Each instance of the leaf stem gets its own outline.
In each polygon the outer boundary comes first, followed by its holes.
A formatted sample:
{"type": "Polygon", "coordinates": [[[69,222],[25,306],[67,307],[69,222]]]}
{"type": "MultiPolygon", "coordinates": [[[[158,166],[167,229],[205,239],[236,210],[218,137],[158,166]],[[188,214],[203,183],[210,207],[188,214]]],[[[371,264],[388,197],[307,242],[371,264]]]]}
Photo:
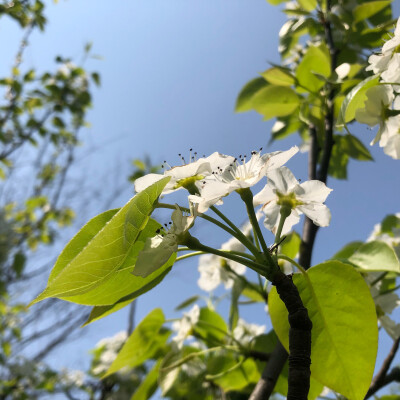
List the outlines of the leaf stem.
{"type": "Polygon", "coordinates": [[[231,221],[220,211],[214,206],[211,206],[210,209],[215,213],[225,222],[226,222],[229,227],[237,233],[237,238],[254,254],[256,258],[259,258],[259,250],[243,233],[235,224],[231,221]]]}

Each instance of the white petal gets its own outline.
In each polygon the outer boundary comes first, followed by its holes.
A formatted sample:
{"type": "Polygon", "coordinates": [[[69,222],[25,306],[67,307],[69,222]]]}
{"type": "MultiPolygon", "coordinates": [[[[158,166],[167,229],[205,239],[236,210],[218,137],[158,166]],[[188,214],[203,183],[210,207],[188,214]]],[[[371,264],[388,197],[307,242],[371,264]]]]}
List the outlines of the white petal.
{"type": "Polygon", "coordinates": [[[275,202],[269,202],[264,208],[263,206],[263,211],[265,215],[264,224],[264,225],[267,229],[272,231],[276,225],[279,217],[280,215],[280,206],[275,202]]]}
{"type": "Polygon", "coordinates": [[[205,159],[210,165],[212,171],[215,171],[218,167],[222,169],[226,168],[229,165],[234,162],[234,157],[226,155],[221,154],[217,152],[215,152],[209,156],[205,159]]]}
{"type": "Polygon", "coordinates": [[[282,167],[273,170],[267,173],[268,182],[278,191],[283,194],[287,194],[293,190],[298,185],[298,181],[290,170],[286,167],[282,167]]]}
{"type": "Polygon", "coordinates": [[[253,199],[253,203],[255,206],[260,205],[264,205],[272,201],[277,199],[277,196],[272,186],[268,184],[260,191],[260,192],[255,195],[253,199]]]}
{"type": "Polygon", "coordinates": [[[318,226],[325,227],[329,225],[331,217],[330,211],[326,205],[322,204],[306,204],[296,207],[301,211],[314,222],[314,224],[318,226]]]}
{"type": "Polygon", "coordinates": [[[307,181],[299,185],[295,188],[294,192],[296,196],[300,201],[307,202],[311,201],[312,202],[323,203],[332,190],[332,189],[328,188],[324,183],[318,180],[310,180],[312,181],[307,181]]]}
{"type": "Polygon", "coordinates": [[[344,63],[336,67],[335,71],[338,76],[339,79],[341,80],[347,76],[349,74],[351,66],[347,63],[344,63]]]}
{"type": "Polygon", "coordinates": [[[285,151],[280,151],[267,154],[263,155],[262,158],[266,163],[266,168],[265,173],[275,168],[281,167],[284,164],[298,152],[299,150],[297,146],[292,146],[289,150],[285,151]]]}
{"type": "Polygon", "coordinates": [[[360,123],[366,124],[372,127],[378,124],[379,123],[379,119],[376,115],[372,115],[365,110],[367,109],[357,109],[355,113],[355,119],[360,123]]]}
{"type": "Polygon", "coordinates": [[[389,316],[385,315],[381,317],[380,316],[379,320],[381,324],[386,331],[392,338],[393,340],[397,340],[400,336],[400,324],[396,324],[389,316]]]}
{"type": "Polygon", "coordinates": [[[135,191],[138,193],[142,191],[154,183],[165,177],[164,175],[160,174],[155,174],[151,173],[137,179],[134,182],[135,191]]]}
{"type": "Polygon", "coordinates": [[[394,159],[400,159],[400,134],[397,134],[393,136],[387,141],[387,143],[384,148],[384,152],[388,155],[394,159]]]}

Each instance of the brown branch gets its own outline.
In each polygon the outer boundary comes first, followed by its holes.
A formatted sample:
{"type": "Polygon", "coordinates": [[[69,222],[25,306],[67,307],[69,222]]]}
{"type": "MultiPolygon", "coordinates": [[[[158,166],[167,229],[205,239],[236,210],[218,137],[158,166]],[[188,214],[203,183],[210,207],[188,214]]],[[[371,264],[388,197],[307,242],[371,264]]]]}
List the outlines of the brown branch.
{"type": "Polygon", "coordinates": [[[389,353],[385,359],[378,373],[374,378],[368,391],[365,397],[366,400],[375,393],[381,388],[386,385],[385,380],[388,375],[389,368],[394,358],[399,347],[400,339],[399,337],[397,340],[395,340],[389,353]]]}

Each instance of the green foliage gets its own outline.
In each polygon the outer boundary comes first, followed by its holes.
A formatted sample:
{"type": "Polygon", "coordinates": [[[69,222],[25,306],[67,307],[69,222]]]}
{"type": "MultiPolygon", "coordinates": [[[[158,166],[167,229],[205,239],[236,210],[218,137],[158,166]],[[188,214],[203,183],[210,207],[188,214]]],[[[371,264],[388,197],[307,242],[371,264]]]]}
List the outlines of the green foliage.
{"type": "Polygon", "coordinates": [[[169,331],[161,329],[165,321],[163,313],[161,309],[155,309],[147,315],[135,329],[127,340],[103,378],[114,373],[122,368],[127,366],[131,367],[135,367],[140,365],[154,355],[160,347],[164,345],[170,334],[169,331]]]}
{"type": "MultiPolygon", "coordinates": [[[[328,261],[312,268],[304,274],[295,274],[293,278],[305,306],[313,323],[312,336],[311,369],[312,377],[324,385],[352,399],[363,399],[369,387],[372,378],[377,350],[378,341],[377,318],[375,310],[375,306],[367,285],[360,275],[350,266],[337,261],[328,261]]],[[[289,329],[286,309],[273,288],[269,296],[269,309],[274,329],[283,345],[288,349],[288,333],[289,329]]]]}
{"type": "Polygon", "coordinates": [[[239,94],[236,102],[235,111],[238,112],[244,112],[253,109],[253,96],[257,93],[262,89],[268,87],[268,83],[263,77],[259,77],[252,80],[245,85],[239,94]]]}
{"type": "Polygon", "coordinates": [[[372,241],[361,245],[349,258],[349,261],[362,269],[370,271],[388,271],[400,273],[400,263],[392,247],[383,242],[377,241],[372,241]]]}
{"type": "MultiPolygon", "coordinates": [[[[69,297],[83,294],[95,288],[114,276],[120,268],[133,267],[132,263],[138,252],[134,245],[140,233],[146,226],[155,203],[170,178],[168,177],[157,182],[135,196],[115,214],[114,210],[104,213],[88,222],[72,240],[61,255],[55,266],[55,270],[50,276],[46,289],[36,298],[32,304],[49,297],[69,297]]],[[[95,297],[99,305],[103,305],[100,298],[95,297]]]]}

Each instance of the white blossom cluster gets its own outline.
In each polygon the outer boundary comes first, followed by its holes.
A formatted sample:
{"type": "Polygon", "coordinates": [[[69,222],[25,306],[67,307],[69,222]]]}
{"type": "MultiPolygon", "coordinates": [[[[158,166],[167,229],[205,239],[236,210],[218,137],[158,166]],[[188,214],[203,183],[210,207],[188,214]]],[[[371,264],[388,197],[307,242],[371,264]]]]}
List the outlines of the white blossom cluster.
{"type": "Polygon", "coordinates": [[[198,322],[200,315],[200,309],[197,304],[192,307],[190,311],[186,312],[180,320],[176,321],[172,324],[172,328],[176,333],[172,340],[180,350],[183,346],[183,343],[190,334],[194,325],[198,322]]]}
{"type": "Polygon", "coordinates": [[[369,65],[366,69],[380,75],[380,84],[369,88],[366,93],[367,99],[365,102],[365,108],[356,110],[355,117],[357,121],[372,126],[380,125],[377,134],[371,143],[372,145],[378,142],[380,147],[383,147],[385,153],[395,159],[400,159],[400,98],[399,94],[400,86],[400,17],[394,32],[394,36],[383,45],[381,54],[374,54],[369,57],[369,65]]]}
{"type": "Polygon", "coordinates": [[[247,344],[251,342],[255,337],[265,333],[266,327],[265,325],[261,325],[248,323],[242,319],[240,317],[237,324],[233,332],[234,338],[243,344],[247,344]]]}
{"type": "MultiPolygon", "coordinates": [[[[135,191],[139,192],[168,175],[170,179],[162,194],[166,194],[185,188],[189,193],[188,199],[191,206],[191,214],[186,217],[178,206],[172,215],[172,225],[170,229],[164,230],[157,235],[147,240],[143,250],[139,254],[133,273],[142,276],[146,276],[146,269],[150,264],[153,268],[163,265],[184,241],[198,214],[204,213],[211,207],[222,204],[223,198],[235,191],[239,192],[251,188],[264,178],[268,178],[268,183],[254,198],[254,205],[260,205],[265,216],[264,223],[266,228],[276,233],[280,220],[280,210],[284,207],[290,211],[282,231],[283,235],[290,231],[293,225],[299,222],[300,217],[303,213],[319,226],[329,226],[331,213],[324,203],[331,190],[320,181],[312,180],[300,184],[289,169],[283,165],[299,151],[296,145],[288,150],[264,154],[259,151],[252,151],[251,157],[243,156],[236,158],[218,153],[198,159],[190,155],[190,163],[168,169],[162,174],[150,174],[135,180],[135,191]]],[[[232,283],[229,276],[220,266],[221,260],[213,256],[203,256],[200,261],[200,271],[202,275],[199,284],[204,290],[211,290],[223,282],[228,288],[232,283]]],[[[244,251],[243,246],[238,241],[232,240],[225,244],[223,250],[244,251]]],[[[230,262],[230,266],[238,275],[243,273],[243,267],[230,262]]]]}
{"type": "MultiPolygon", "coordinates": [[[[117,356],[118,353],[122,346],[125,342],[127,338],[127,331],[122,331],[111,337],[102,339],[96,344],[95,351],[100,349],[101,353],[94,366],[91,371],[95,375],[101,375],[105,373],[109,368],[117,356]]],[[[123,373],[123,370],[119,371],[123,373]]]]}

